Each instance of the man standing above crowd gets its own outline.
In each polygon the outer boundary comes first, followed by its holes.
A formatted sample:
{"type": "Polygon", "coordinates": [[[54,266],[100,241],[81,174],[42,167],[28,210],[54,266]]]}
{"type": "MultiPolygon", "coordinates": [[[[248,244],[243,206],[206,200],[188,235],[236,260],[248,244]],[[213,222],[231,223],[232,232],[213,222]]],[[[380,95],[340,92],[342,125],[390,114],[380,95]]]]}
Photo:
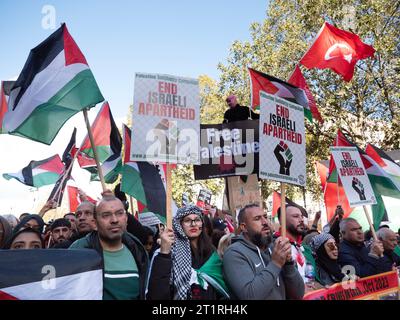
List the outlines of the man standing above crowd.
{"type": "Polygon", "coordinates": [[[226,250],[223,256],[223,266],[225,279],[236,299],[244,300],[246,299],[269,300],[302,299],[305,288],[304,283],[294,264],[291,253],[291,246],[288,240],[281,237],[276,238],[273,248],[271,247],[272,233],[266,214],[263,210],[256,205],[248,205],[241,209],[238,215],[238,222],[241,233],[238,237],[232,239],[232,243],[226,250]]]}
{"type": "Polygon", "coordinates": [[[237,97],[235,95],[231,95],[227,97],[226,101],[229,107],[229,109],[225,111],[223,123],[228,123],[250,119],[259,119],[259,114],[254,113],[249,107],[239,105],[237,101],[237,97]]]}
{"type": "Polygon", "coordinates": [[[143,246],[137,238],[126,232],[127,224],[127,217],[123,203],[111,193],[104,194],[103,199],[98,203],[95,209],[94,219],[96,224],[97,231],[93,231],[83,238],[78,240],[71,245],[70,249],[79,249],[84,248],[95,249],[104,260],[103,300],[131,300],[144,299],[145,289],[145,279],[147,278],[148,266],[148,256],[143,246]]]}
{"type": "Polygon", "coordinates": [[[383,257],[384,248],[382,242],[378,240],[371,243],[370,250],[368,250],[364,243],[364,234],[360,225],[355,219],[351,218],[341,220],[340,225],[340,231],[343,239],[339,247],[338,263],[342,267],[350,265],[354,267],[355,274],[361,278],[385,272],[383,257]]]}

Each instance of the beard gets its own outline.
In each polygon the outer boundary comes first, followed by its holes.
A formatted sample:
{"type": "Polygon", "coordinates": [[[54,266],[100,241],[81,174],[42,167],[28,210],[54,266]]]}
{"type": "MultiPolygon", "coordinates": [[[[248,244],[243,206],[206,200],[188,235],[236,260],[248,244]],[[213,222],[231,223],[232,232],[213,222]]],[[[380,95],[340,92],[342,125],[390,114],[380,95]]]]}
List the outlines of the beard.
{"type": "Polygon", "coordinates": [[[259,247],[267,247],[272,241],[272,235],[262,236],[261,232],[248,232],[249,239],[250,239],[252,243],[259,247]]]}
{"type": "Polygon", "coordinates": [[[306,233],[307,232],[305,228],[304,229],[304,225],[302,229],[298,226],[296,229],[296,227],[292,225],[288,225],[287,228],[287,229],[291,234],[295,235],[299,235],[304,236],[306,233]]]}

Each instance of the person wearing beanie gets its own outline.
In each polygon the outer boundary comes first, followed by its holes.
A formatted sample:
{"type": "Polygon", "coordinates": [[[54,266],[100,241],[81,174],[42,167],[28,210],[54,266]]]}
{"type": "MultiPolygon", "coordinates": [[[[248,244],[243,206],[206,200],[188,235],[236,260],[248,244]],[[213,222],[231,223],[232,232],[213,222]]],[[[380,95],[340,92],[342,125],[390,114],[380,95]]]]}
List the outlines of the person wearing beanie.
{"type": "Polygon", "coordinates": [[[316,272],[318,275],[317,279],[321,285],[328,286],[338,282],[341,282],[345,274],[343,274],[337,260],[338,258],[338,249],[336,244],[335,239],[331,234],[327,233],[321,233],[321,234],[314,236],[311,241],[310,246],[315,257],[316,265],[316,272]]]}
{"type": "Polygon", "coordinates": [[[229,230],[225,222],[220,218],[217,217],[213,219],[213,229],[212,236],[211,236],[214,247],[218,248],[218,245],[220,240],[224,235],[229,233],[229,230]]]}
{"type": "Polygon", "coordinates": [[[44,249],[44,242],[39,231],[30,227],[26,227],[28,228],[23,228],[13,233],[13,234],[4,248],[7,249],[44,249]]]}
{"type": "Polygon", "coordinates": [[[150,269],[150,275],[148,283],[148,288],[147,299],[152,300],[199,300],[197,299],[205,300],[228,299],[229,297],[222,273],[222,262],[213,246],[209,237],[203,230],[204,222],[201,208],[190,205],[178,209],[172,221],[173,230],[168,229],[161,233],[161,246],[159,251],[155,253],[150,269]]]}
{"type": "MultiPolygon", "coordinates": [[[[50,227],[51,232],[51,236],[53,243],[53,247],[58,244],[62,244],[63,242],[68,241],[69,245],[71,244],[69,241],[72,235],[72,227],[70,221],[64,218],[61,218],[54,220],[50,227]]],[[[66,246],[63,248],[67,248],[66,246]]]]}

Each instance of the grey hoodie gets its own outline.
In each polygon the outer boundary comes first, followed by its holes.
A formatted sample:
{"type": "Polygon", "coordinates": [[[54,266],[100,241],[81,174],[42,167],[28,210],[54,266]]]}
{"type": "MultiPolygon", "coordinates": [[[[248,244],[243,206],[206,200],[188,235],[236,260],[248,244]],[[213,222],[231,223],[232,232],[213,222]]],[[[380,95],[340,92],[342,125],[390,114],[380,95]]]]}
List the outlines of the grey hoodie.
{"type": "Polygon", "coordinates": [[[303,280],[296,268],[295,265],[286,265],[281,268],[271,262],[271,252],[268,248],[264,253],[255,245],[248,241],[241,235],[232,239],[232,243],[225,252],[223,258],[223,267],[224,277],[233,294],[236,299],[245,300],[274,300],[297,299],[302,299],[305,290],[303,280]]]}

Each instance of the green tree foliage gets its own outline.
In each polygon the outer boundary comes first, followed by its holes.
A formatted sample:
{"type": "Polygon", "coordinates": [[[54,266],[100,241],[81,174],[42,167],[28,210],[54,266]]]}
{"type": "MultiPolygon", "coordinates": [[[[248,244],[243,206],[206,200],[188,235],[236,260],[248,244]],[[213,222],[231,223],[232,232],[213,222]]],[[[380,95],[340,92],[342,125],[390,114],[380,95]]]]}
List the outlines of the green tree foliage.
{"type": "MultiPolygon", "coordinates": [[[[266,18],[262,23],[254,23],[250,26],[251,40],[246,42],[237,41],[233,43],[226,64],[218,64],[221,71],[220,88],[223,94],[236,92],[242,104],[250,102],[250,90],[247,66],[251,67],[284,80],[289,78],[297,63],[309,47],[324,21],[330,22],[339,28],[352,31],[361,37],[364,42],[372,45],[376,50],[375,57],[358,62],[353,80],[346,84],[340,76],[329,70],[308,70],[302,67],[303,73],[313,93],[320,111],[325,121],[324,125],[306,122],[307,142],[307,190],[312,192],[316,197],[320,195],[320,184],[313,164],[317,160],[328,159],[330,146],[339,128],[361,146],[371,142],[385,149],[400,148],[399,71],[400,2],[395,0],[331,1],[299,0],[270,0],[266,18]],[[371,134],[381,131],[381,135],[371,134]]],[[[263,196],[268,195],[275,186],[263,181],[263,196]]],[[[296,188],[287,190],[289,195],[301,191],[296,188]]]]}

